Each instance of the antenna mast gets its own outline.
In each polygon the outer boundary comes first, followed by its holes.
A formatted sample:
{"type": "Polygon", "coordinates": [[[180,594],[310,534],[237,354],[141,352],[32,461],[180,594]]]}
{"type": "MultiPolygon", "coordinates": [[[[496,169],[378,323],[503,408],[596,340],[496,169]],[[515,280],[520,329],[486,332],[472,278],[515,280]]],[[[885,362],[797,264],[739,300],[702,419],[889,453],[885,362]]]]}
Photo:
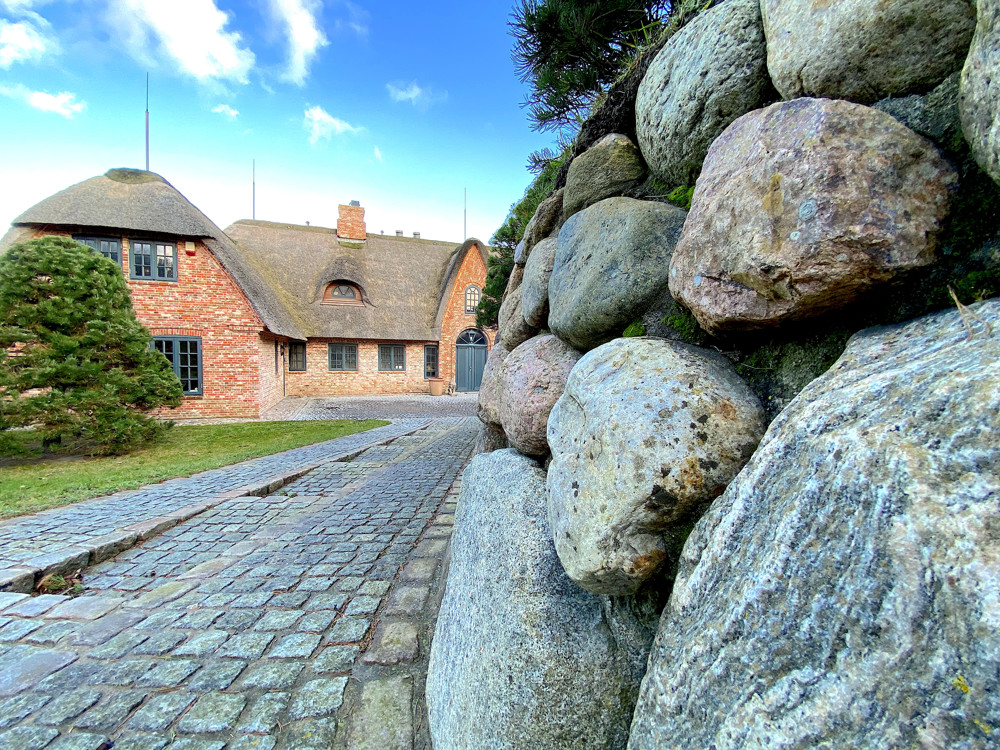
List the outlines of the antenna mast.
{"type": "Polygon", "coordinates": [[[252,162],[252,219],[255,220],[255,158],[252,162]]]}
{"type": "Polygon", "coordinates": [[[148,173],[150,167],[149,158],[149,75],[147,71],[146,84],[146,99],[145,122],[145,168],[148,173]]]}

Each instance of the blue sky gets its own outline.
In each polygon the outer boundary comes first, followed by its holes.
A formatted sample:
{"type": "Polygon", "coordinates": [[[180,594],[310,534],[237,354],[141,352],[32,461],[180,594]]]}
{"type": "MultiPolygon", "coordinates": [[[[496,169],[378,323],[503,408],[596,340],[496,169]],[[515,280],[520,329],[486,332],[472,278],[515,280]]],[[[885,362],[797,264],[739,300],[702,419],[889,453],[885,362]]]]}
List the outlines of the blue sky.
{"type": "Polygon", "coordinates": [[[532,179],[525,167],[530,152],[552,144],[553,137],[532,132],[520,106],[524,93],[510,60],[509,2],[457,2],[417,3],[387,0],[0,0],[0,235],[16,215],[49,194],[113,167],[144,167],[145,73],[150,73],[151,170],[160,173],[222,227],[251,214],[251,162],[256,159],[256,217],[261,219],[334,226],[338,204],[358,199],[366,209],[368,231],[420,231],[425,238],[463,240],[463,189],[468,189],[468,234],[487,241],[532,179]]]}

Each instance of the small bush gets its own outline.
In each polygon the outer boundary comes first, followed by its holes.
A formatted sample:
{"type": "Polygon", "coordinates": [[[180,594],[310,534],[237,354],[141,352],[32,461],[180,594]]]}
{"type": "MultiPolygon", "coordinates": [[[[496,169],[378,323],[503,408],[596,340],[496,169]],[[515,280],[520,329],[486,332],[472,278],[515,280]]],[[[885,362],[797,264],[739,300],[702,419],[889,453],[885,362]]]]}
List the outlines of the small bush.
{"type": "Polygon", "coordinates": [[[0,432],[14,428],[31,428],[48,448],[71,441],[100,454],[121,454],[161,433],[168,426],[149,417],[146,412],[161,406],[177,406],[181,400],[182,390],[169,362],[151,347],[150,333],[137,321],[122,271],[116,264],[72,239],[48,236],[12,246],[0,260],[0,432]]]}

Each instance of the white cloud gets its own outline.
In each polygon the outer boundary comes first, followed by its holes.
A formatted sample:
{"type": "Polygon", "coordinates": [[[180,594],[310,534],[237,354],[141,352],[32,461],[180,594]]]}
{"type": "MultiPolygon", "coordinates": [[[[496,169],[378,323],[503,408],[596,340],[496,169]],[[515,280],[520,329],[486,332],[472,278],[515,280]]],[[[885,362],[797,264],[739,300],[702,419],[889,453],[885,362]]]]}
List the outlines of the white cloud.
{"type": "Polygon", "coordinates": [[[121,47],[129,50],[144,62],[148,61],[147,51],[154,45],[159,53],[170,58],[181,71],[201,81],[221,80],[246,83],[248,73],[255,63],[254,53],[243,45],[241,34],[228,30],[229,16],[218,8],[213,0],[109,0],[109,15],[112,22],[122,34],[121,47]]]}
{"type": "Polygon", "coordinates": [[[229,119],[234,119],[239,115],[239,111],[226,104],[220,104],[212,109],[213,113],[221,114],[229,119]]]}
{"type": "Polygon", "coordinates": [[[309,143],[315,145],[320,139],[328,139],[333,135],[356,133],[362,132],[365,128],[353,126],[346,122],[332,116],[319,106],[313,106],[305,111],[304,126],[309,133],[309,143]]]}
{"type": "Polygon", "coordinates": [[[0,20],[0,68],[6,69],[15,63],[41,59],[49,46],[46,38],[35,26],[28,22],[11,23],[7,21],[0,20]]]}
{"type": "Polygon", "coordinates": [[[419,86],[416,81],[406,84],[399,82],[385,84],[391,99],[396,102],[407,102],[422,110],[426,109],[433,104],[445,101],[447,97],[447,92],[435,93],[432,88],[419,86]]]}
{"type": "Polygon", "coordinates": [[[16,85],[11,87],[0,86],[0,94],[24,101],[30,106],[41,111],[54,113],[70,119],[85,109],[86,101],[78,100],[75,94],[68,92],[63,92],[55,94],[39,91],[33,91],[22,85],[16,85]]]}
{"type": "Polygon", "coordinates": [[[289,48],[287,66],[282,79],[299,86],[303,86],[309,73],[309,68],[320,48],[328,44],[327,38],[319,26],[318,16],[321,9],[321,3],[316,0],[268,0],[271,10],[276,19],[287,28],[289,48]]]}
{"type": "Polygon", "coordinates": [[[374,155],[375,159],[379,162],[383,162],[383,157],[382,153],[376,145],[374,148],[374,155]]]}

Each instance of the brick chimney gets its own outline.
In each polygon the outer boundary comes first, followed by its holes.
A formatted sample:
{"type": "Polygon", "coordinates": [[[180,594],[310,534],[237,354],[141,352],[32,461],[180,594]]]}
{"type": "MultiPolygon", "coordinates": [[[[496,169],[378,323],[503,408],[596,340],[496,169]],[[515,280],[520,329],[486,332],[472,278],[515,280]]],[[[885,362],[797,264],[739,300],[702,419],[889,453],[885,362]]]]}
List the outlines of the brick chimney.
{"type": "Polygon", "coordinates": [[[337,238],[349,240],[362,241],[366,240],[366,227],[364,219],[364,210],[358,201],[354,200],[348,205],[338,205],[337,238]]]}

